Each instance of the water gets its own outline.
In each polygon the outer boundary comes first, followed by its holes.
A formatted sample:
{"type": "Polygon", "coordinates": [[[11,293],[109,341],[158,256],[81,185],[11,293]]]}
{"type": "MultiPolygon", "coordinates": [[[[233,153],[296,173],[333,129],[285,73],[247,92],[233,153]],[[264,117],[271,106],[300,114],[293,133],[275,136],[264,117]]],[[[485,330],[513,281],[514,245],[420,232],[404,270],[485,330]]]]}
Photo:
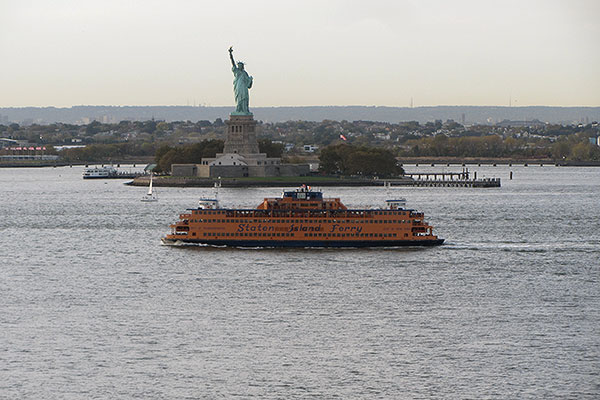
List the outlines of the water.
{"type": "MultiPolygon", "coordinates": [[[[180,212],[195,205],[198,198],[213,193],[209,188],[158,188],[159,203],[140,202],[146,188],[126,187],[121,180],[81,180],[82,168],[0,169],[0,398],[62,399],[263,398],[456,398],[598,398],[600,394],[600,170],[592,168],[521,167],[472,168],[481,177],[501,176],[504,185],[498,189],[436,188],[394,188],[392,197],[406,197],[410,206],[423,211],[439,236],[447,239],[445,246],[419,249],[263,250],[162,246],[160,240],[180,212]],[[514,180],[508,181],[509,170],[514,171],[514,180]]],[[[326,197],[340,197],[350,207],[381,205],[387,196],[384,188],[325,188],[326,197]]],[[[280,189],[220,189],[221,203],[235,207],[256,207],[264,197],[279,195],[280,189]]],[[[418,167],[438,171],[458,168],[418,167]]]]}

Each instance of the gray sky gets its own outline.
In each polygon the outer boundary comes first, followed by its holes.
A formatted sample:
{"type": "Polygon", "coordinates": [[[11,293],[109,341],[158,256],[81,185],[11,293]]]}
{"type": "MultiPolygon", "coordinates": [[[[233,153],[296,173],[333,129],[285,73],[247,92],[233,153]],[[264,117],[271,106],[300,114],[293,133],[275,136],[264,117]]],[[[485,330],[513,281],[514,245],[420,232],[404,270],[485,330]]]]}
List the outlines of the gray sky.
{"type": "Polygon", "coordinates": [[[300,1],[166,0],[0,0],[0,107],[23,106],[122,105],[233,105],[232,76],[227,50],[233,44],[235,57],[247,63],[246,69],[255,78],[250,94],[250,106],[343,105],[409,106],[412,96],[415,105],[508,105],[510,97],[515,105],[600,106],[600,0],[443,1],[439,0],[300,1]]]}

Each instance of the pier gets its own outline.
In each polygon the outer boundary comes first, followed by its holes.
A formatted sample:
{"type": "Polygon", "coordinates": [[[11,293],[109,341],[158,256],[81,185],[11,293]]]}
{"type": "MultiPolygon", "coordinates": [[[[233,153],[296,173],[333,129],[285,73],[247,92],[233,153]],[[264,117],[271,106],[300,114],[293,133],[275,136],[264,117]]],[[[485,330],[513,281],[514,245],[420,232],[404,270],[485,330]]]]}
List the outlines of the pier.
{"type": "Polygon", "coordinates": [[[500,178],[491,178],[477,179],[476,171],[471,179],[471,174],[468,168],[463,168],[461,172],[407,172],[403,176],[411,178],[411,181],[401,180],[403,181],[390,180],[386,180],[386,185],[407,186],[438,187],[461,187],[484,188],[501,187],[501,182],[500,178]]]}
{"type": "Polygon", "coordinates": [[[412,186],[437,187],[461,187],[484,188],[501,187],[501,182],[500,178],[486,178],[484,179],[471,179],[449,180],[426,180],[420,179],[414,180],[412,186]]]}

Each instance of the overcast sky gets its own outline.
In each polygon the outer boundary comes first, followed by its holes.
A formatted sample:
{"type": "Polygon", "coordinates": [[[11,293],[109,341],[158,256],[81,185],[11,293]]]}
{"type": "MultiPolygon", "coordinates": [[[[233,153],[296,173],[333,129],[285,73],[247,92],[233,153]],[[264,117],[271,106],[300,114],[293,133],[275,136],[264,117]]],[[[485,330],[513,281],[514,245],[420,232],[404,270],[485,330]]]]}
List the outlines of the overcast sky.
{"type": "Polygon", "coordinates": [[[0,106],[145,105],[233,105],[232,74],[227,49],[233,44],[235,58],[246,62],[246,69],[255,79],[250,94],[250,106],[346,105],[410,106],[411,97],[415,105],[508,105],[510,98],[513,105],[600,106],[600,0],[485,1],[481,0],[446,1],[424,0],[315,1],[139,0],[0,0],[0,106]]]}

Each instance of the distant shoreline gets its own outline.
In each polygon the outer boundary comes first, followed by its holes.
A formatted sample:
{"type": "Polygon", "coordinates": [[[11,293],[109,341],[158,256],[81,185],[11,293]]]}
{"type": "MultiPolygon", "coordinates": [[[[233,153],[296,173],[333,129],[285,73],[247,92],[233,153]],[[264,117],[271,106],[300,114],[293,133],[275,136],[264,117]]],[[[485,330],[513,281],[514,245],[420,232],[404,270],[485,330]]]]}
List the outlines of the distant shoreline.
{"type": "Polygon", "coordinates": [[[588,167],[596,167],[600,166],[600,161],[560,161],[549,159],[531,159],[517,158],[513,159],[499,158],[453,157],[399,157],[401,165],[414,164],[423,165],[427,164],[440,165],[444,164],[464,166],[475,165],[539,165],[541,164],[546,165],[588,167]]]}
{"type": "MultiPolygon", "coordinates": [[[[257,120],[268,122],[341,120],[352,121],[373,121],[393,123],[412,121],[423,123],[451,119],[455,121],[465,120],[467,124],[489,124],[489,120],[496,121],[509,120],[530,121],[534,119],[550,123],[574,123],[586,118],[591,121],[600,121],[600,106],[468,106],[438,106],[401,107],[385,106],[292,106],[250,107],[257,120]]],[[[235,108],[231,106],[73,106],[71,107],[0,107],[0,112],[6,119],[8,123],[27,121],[45,124],[57,122],[79,124],[95,119],[116,122],[123,120],[149,120],[154,118],[167,121],[190,121],[226,119],[235,108]]]]}

